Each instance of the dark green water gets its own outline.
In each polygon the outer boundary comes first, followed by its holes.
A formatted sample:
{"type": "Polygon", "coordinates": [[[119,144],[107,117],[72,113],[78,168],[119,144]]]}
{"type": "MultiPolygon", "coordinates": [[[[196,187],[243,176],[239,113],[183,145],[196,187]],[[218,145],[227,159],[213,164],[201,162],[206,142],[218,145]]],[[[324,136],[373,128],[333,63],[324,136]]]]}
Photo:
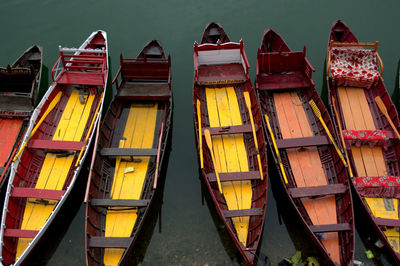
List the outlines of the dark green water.
{"type": "MultiPolygon", "coordinates": [[[[39,1],[17,0],[1,0],[0,5],[1,44],[0,65],[11,63],[30,45],[37,44],[44,46],[44,63],[51,69],[58,56],[58,45],[77,48],[92,31],[99,29],[107,31],[112,70],[114,75],[118,67],[120,52],[126,57],[135,57],[148,40],[157,39],[161,41],[167,54],[171,53],[174,97],[174,115],[172,145],[162,198],[161,218],[154,214],[148,222],[150,228],[142,240],[143,244],[138,256],[144,265],[220,265],[240,263],[237,254],[219,221],[212,206],[207,206],[207,199],[202,200],[202,183],[199,178],[198,165],[194,135],[191,96],[193,76],[193,43],[200,40],[205,25],[211,21],[219,21],[233,41],[243,40],[254,78],[256,53],[264,30],[269,27],[276,28],[293,50],[300,50],[306,45],[309,60],[316,69],[314,79],[317,89],[321,90],[324,81],[322,69],[324,64],[327,40],[331,24],[336,19],[344,19],[360,41],[380,41],[380,53],[385,67],[384,74],[385,83],[390,93],[394,90],[400,38],[398,31],[398,12],[400,5],[399,0],[377,1],[367,0],[347,1],[301,0],[253,1],[220,1],[202,0],[147,1],[73,0],[65,1],[45,0],[39,1]]],[[[260,250],[275,266],[284,257],[292,256],[297,248],[306,247],[297,224],[289,225],[289,233],[284,223],[280,224],[275,199],[270,192],[267,216],[260,250]]],[[[84,206],[82,205],[69,226],[66,233],[50,258],[48,265],[84,265],[84,206]]],[[[356,247],[356,259],[373,264],[365,258],[363,242],[357,236],[356,247]]],[[[290,212],[283,206],[280,212],[291,221],[290,212]]],[[[80,207],[78,196],[75,210],[80,207]]],[[[55,247],[56,243],[50,242],[48,247],[55,247]]]]}

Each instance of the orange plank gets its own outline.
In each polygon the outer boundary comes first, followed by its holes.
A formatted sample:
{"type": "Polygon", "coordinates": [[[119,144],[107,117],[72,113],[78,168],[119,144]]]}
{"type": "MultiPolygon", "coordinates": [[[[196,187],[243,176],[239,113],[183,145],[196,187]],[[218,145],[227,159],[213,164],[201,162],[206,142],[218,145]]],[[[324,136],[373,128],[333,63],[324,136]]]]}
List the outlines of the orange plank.
{"type": "MultiPolygon", "coordinates": [[[[308,137],[313,136],[304,108],[296,92],[289,93],[274,93],[274,98],[276,110],[281,131],[283,138],[291,138],[308,137]]],[[[327,180],[322,165],[317,148],[313,147],[301,151],[294,149],[286,150],[294,178],[298,187],[318,186],[327,184],[327,180]]],[[[302,202],[313,224],[330,224],[337,223],[336,210],[336,203],[334,195],[322,198],[314,199],[302,199],[302,202]]],[[[334,261],[340,262],[340,257],[338,233],[325,233],[326,240],[322,240],[322,242],[334,261]]]]}
{"type": "Polygon", "coordinates": [[[2,166],[6,163],[7,159],[9,156],[17,137],[22,124],[23,119],[0,119],[0,137],[1,135],[0,142],[1,151],[0,156],[0,166],[2,166]]]}

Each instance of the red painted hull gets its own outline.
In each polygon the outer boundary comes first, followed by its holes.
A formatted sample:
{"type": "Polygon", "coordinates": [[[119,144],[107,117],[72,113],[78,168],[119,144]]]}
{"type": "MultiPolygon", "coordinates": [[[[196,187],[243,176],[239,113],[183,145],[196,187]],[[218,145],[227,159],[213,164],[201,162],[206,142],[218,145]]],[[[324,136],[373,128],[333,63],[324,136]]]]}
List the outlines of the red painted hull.
{"type": "Polygon", "coordinates": [[[107,80],[108,70],[107,41],[105,32],[99,31],[92,34],[79,50],[68,57],[75,61],[67,63],[62,51],[60,59],[56,62],[63,61],[63,67],[59,75],[54,75],[55,80],[35,110],[24,138],[24,147],[15,159],[7,189],[2,218],[2,223],[0,235],[1,245],[1,263],[6,264],[20,264],[26,262],[30,253],[42,238],[50,224],[55,218],[68,197],[76,180],[89,147],[93,133],[92,127],[98,122],[98,116],[104,100],[104,92],[107,80]],[[88,111],[89,114],[80,141],[53,141],[53,136],[60,133],[55,131],[73,89],[87,86],[85,76],[97,73],[102,77],[103,83],[96,85],[91,85],[88,89],[93,97],[93,103],[88,111]],[[73,156],[70,168],[66,169],[67,174],[61,189],[41,189],[36,187],[43,166],[48,152],[60,154],[60,158],[64,156],[73,156]],[[49,215],[43,214],[44,224],[39,230],[23,229],[22,224],[24,218],[25,208],[33,201],[43,205],[45,209],[49,200],[54,208],[49,215]],[[29,244],[23,251],[17,260],[16,256],[17,248],[20,238],[32,238],[29,244]],[[77,72],[79,78],[74,80],[73,83],[61,82],[65,76],[72,72],[77,72]],[[88,65],[81,59],[89,57],[102,67],[93,70],[93,64],[88,65]],[[93,71],[88,74],[84,69],[90,67],[93,71]],[[60,142],[64,145],[59,146],[60,142]]]}
{"type": "MultiPolygon", "coordinates": [[[[390,118],[399,132],[400,128],[400,124],[397,111],[383,82],[383,78],[379,78],[379,81],[369,89],[365,89],[365,96],[371,109],[375,125],[378,130],[383,129],[389,131],[393,131],[391,127],[378,108],[375,102],[374,98],[378,96],[382,99],[385,106],[388,111],[390,118]]],[[[384,226],[380,225],[378,220],[373,215],[366,202],[360,194],[358,190],[353,186],[356,196],[369,220],[370,223],[382,242],[384,243],[384,247],[391,255],[393,260],[396,264],[400,264],[400,253],[396,252],[391,246],[382,229],[384,226]]],[[[400,144],[398,141],[394,141],[386,148],[382,150],[388,177],[389,176],[400,176],[400,163],[397,161],[400,156],[400,144]]],[[[339,20],[333,23],[329,37],[329,42],[334,41],[344,43],[359,43],[356,37],[347,25],[343,21],[339,20]]],[[[334,85],[330,76],[327,81],[328,87],[328,97],[330,108],[333,113],[333,105],[332,98],[336,99],[336,103],[339,107],[338,109],[341,120],[340,122],[342,129],[346,129],[343,113],[340,107],[342,106],[338,93],[338,86],[334,85]]],[[[349,156],[354,176],[358,176],[352,152],[349,152],[349,156]]],[[[392,198],[387,194],[382,194],[378,193],[374,196],[381,197],[385,197],[392,198]]],[[[338,123],[335,119],[334,121],[336,132],[339,132],[339,127],[338,123]]],[[[399,220],[394,220],[398,225],[394,227],[400,228],[399,220]]],[[[328,46],[328,53],[329,51],[329,44],[328,46]]]]}
{"type": "MultiPolygon", "coordinates": [[[[201,126],[203,129],[209,127],[211,134],[220,134],[210,127],[207,108],[207,101],[205,93],[205,88],[233,87],[238,98],[243,125],[251,129],[250,124],[250,120],[243,95],[244,90],[248,92],[252,103],[257,103],[255,92],[248,74],[248,62],[243,47],[243,42],[239,43],[231,43],[220,25],[216,23],[210,23],[206,28],[204,32],[201,45],[195,44],[195,73],[193,89],[193,106],[196,137],[197,142],[199,145],[199,125],[197,109],[197,101],[201,102],[201,126]],[[202,65],[202,59],[198,54],[203,52],[206,54],[220,49],[226,52],[235,51],[243,58],[243,64],[229,64],[229,55],[226,64],[220,64],[202,65]],[[209,31],[213,33],[214,38],[209,38],[209,31]]],[[[239,240],[233,222],[229,215],[228,207],[224,197],[220,192],[216,180],[210,176],[215,176],[215,172],[211,156],[207,148],[205,139],[202,140],[202,153],[204,157],[204,167],[201,171],[205,182],[212,198],[216,209],[238,249],[241,253],[247,264],[251,265],[255,262],[255,258],[261,239],[265,217],[267,202],[268,181],[267,156],[264,138],[262,130],[262,124],[258,104],[252,104],[252,111],[254,118],[254,123],[257,127],[256,134],[263,173],[263,181],[258,174],[251,181],[253,194],[250,212],[260,210],[260,214],[250,217],[250,222],[246,248],[239,240]]],[[[245,134],[251,141],[245,142],[250,171],[247,177],[239,174],[229,177],[235,180],[243,180],[240,178],[249,178],[254,173],[259,173],[253,137],[251,131],[247,131],[243,128],[230,127],[233,133],[245,132],[250,134],[245,134]]]]}
{"type": "Polygon", "coordinates": [[[329,195],[335,195],[337,219],[337,224],[331,224],[332,228],[341,224],[347,225],[348,229],[343,231],[338,231],[341,265],[351,265],[354,257],[354,229],[353,208],[350,187],[346,169],[330,142],[325,142],[327,134],[308,104],[310,100],[314,101],[321,112],[322,117],[330,132],[334,132],[329,115],[314,86],[311,75],[314,70],[305,56],[305,52],[292,52],[278,33],[273,29],[267,29],[264,33],[257,57],[256,91],[260,102],[261,111],[263,115],[268,115],[276,143],[281,158],[276,154],[272,138],[264,120],[264,130],[280,176],[280,182],[286,193],[287,198],[296,211],[297,216],[327,265],[332,265],[336,264],[324,245],[321,239],[315,231],[315,227],[311,220],[311,215],[307,210],[301,199],[308,199],[305,192],[302,196],[296,195],[294,191],[305,191],[312,188],[316,189],[313,194],[314,198],[323,197],[330,187],[344,187],[339,193],[333,192],[329,195]],[[282,126],[278,120],[278,113],[274,93],[295,92],[301,100],[307,119],[301,123],[306,125],[310,124],[315,136],[309,137],[310,141],[305,138],[287,138],[283,139],[282,126]],[[329,184],[320,188],[314,187],[297,187],[294,175],[294,166],[290,165],[288,153],[294,149],[304,149],[306,153],[308,147],[317,148],[324,172],[329,184]],[[282,162],[284,170],[280,169],[280,162],[282,162]],[[318,137],[324,136],[324,141],[318,137]],[[283,171],[286,173],[287,183],[283,171]]]}

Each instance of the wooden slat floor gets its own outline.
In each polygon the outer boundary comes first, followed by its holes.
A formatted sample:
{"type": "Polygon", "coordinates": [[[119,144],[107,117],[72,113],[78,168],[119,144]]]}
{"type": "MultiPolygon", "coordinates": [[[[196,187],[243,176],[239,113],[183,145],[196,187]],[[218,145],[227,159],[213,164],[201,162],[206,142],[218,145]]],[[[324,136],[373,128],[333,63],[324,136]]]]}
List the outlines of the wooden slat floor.
{"type": "MultiPolygon", "coordinates": [[[[129,108],[125,108],[122,112],[129,112],[125,126],[123,137],[119,142],[119,148],[127,148],[146,149],[153,148],[154,138],[156,134],[156,127],[158,104],[154,103],[153,105],[136,103],[138,104],[132,104],[129,108]]],[[[111,199],[134,199],[139,200],[141,196],[147,173],[149,166],[150,156],[135,156],[135,161],[131,162],[124,160],[123,156],[117,156],[111,192],[111,199]]],[[[108,209],[106,217],[106,224],[105,237],[130,237],[136,222],[137,216],[137,208],[127,207],[114,207],[108,209]]],[[[104,252],[104,265],[118,265],[125,249],[117,248],[106,248],[104,252]]]]}
{"type": "MultiPolygon", "coordinates": [[[[52,140],[77,141],[81,141],[84,130],[87,124],[93,102],[96,95],[86,96],[86,101],[82,104],[79,99],[79,91],[74,88],[71,93],[55,132],[52,140]]],[[[54,153],[47,153],[40,172],[35,188],[39,189],[62,190],[69,171],[71,168],[75,153],[71,155],[63,157],[59,157],[54,153]]],[[[21,229],[26,230],[40,230],[58,203],[58,200],[53,200],[43,201],[39,199],[32,198],[28,198],[25,208],[22,222],[21,229]]],[[[28,238],[19,238],[17,248],[17,252],[16,257],[18,258],[27,247],[29,243],[32,239],[28,238]]]]}
{"type": "MultiPolygon", "coordinates": [[[[242,120],[236,93],[234,87],[228,87],[224,88],[206,88],[207,109],[209,119],[210,127],[220,127],[242,125],[242,120]]],[[[229,134],[221,136],[212,136],[213,148],[217,166],[215,166],[218,172],[222,173],[233,172],[249,172],[248,157],[244,141],[243,134],[229,134]]],[[[251,209],[252,199],[252,190],[251,181],[248,180],[244,181],[231,181],[221,182],[222,191],[228,206],[229,210],[251,209]]],[[[249,227],[249,215],[242,217],[237,217],[232,219],[239,241],[246,247],[247,238],[249,227]]]]}
{"type": "MultiPolygon", "coordinates": [[[[283,139],[307,137],[312,137],[313,135],[307,116],[297,92],[273,93],[276,111],[283,139]]],[[[287,154],[297,187],[307,187],[327,185],[328,181],[321,162],[318,151],[316,147],[304,149],[287,149],[287,154]]],[[[331,195],[314,199],[303,198],[302,202],[311,220],[314,225],[333,224],[337,223],[336,203],[335,196],[331,195]]],[[[340,264],[340,257],[338,233],[333,232],[331,233],[325,233],[321,241],[333,260],[340,264]]]]}
{"type": "MultiPolygon", "coordinates": [[[[367,99],[363,88],[349,87],[338,87],[338,94],[340,101],[342,113],[345,120],[346,129],[353,130],[376,130],[372,113],[368,105],[367,99]]],[[[383,176],[388,175],[383,155],[382,148],[377,146],[371,149],[368,145],[363,145],[359,147],[352,146],[351,149],[358,176],[383,176]]],[[[398,199],[368,198],[364,198],[373,214],[376,217],[391,219],[399,219],[398,206],[398,199]],[[393,205],[393,209],[388,209],[384,206],[389,202],[393,205]]],[[[400,253],[400,240],[399,242],[400,233],[394,228],[389,228],[384,232],[387,237],[396,251],[400,253]]]]}
{"type": "Polygon", "coordinates": [[[11,152],[21,127],[23,120],[21,119],[0,119],[0,137],[1,135],[0,142],[1,151],[0,156],[0,166],[4,166],[6,163],[9,156],[11,152]]]}

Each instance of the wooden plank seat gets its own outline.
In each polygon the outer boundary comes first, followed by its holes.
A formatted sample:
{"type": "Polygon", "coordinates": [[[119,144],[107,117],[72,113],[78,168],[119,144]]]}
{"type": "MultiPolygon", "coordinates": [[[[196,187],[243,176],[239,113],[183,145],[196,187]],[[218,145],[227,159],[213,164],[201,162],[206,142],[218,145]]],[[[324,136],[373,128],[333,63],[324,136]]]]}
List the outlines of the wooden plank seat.
{"type": "Polygon", "coordinates": [[[311,225],[310,228],[313,233],[333,232],[346,231],[352,230],[351,229],[351,227],[349,223],[341,223],[337,224],[331,224],[315,225],[311,225]]]}
{"type": "MultiPolygon", "coordinates": [[[[246,124],[242,125],[233,126],[219,127],[206,127],[202,129],[203,136],[204,134],[204,130],[209,130],[211,136],[212,135],[220,135],[231,134],[248,133],[252,133],[252,128],[250,124],[246,124]]],[[[255,130],[259,129],[258,128],[258,127],[255,123],[255,130]]]]}
{"type": "Polygon", "coordinates": [[[332,184],[328,185],[308,187],[289,188],[289,192],[292,198],[297,198],[316,197],[330,195],[337,194],[341,194],[346,192],[347,191],[347,187],[343,184],[332,184]]]}
{"type": "Polygon", "coordinates": [[[381,218],[375,217],[374,220],[378,226],[395,227],[400,227],[400,220],[393,219],[381,218]]]}
{"type": "Polygon", "coordinates": [[[28,148],[35,149],[53,150],[60,151],[79,151],[83,148],[84,142],[74,141],[58,141],[52,140],[32,139],[28,144],[28,148]]]}
{"type": "MultiPolygon", "coordinates": [[[[249,180],[260,179],[260,172],[258,171],[251,171],[247,172],[235,172],[223,173],[219,173],[219,178],[221,182],[228,181],[238,181],[249,180]]],[[[206,175],[210,183],[211,182],[217,182],[216,178],[215,173],[210,173],[206,175]]]]}
{"type": "Polygon", "coordinates": [[[92,206],[109,207],[147,207],[150,201],[148,200],[143,200],[125,199],[93,199],[89,202],[92,206]]]}
{"type": "Polygon", "coordinates": [[[246,80],[246,76],[242,64],[234,63],[236,64],[225,64],[207,65],[203,65],[199,66],[198,71],[198,83],[201,85],[229,84],[238,83],[244,83],[246,80]]]}
{"type": "Polygon", "coordinates": [[[128,248],[133,239],[132,237],[107,237],[93,236],[89,238],[89,247],[94,248],[128,248]]]}
{"type": "Polygon", "coordinates": [[[259,216],[263,215],[263,209],[261,208],[252,208],[250,209],[231,210],[229,210],[223,211],[223,216],[226,218],[240,217],[247,216],[259,216]]]}
{"type": "Polygon", "coordinates": [[[141,100],[160,101],[169,100],[171,96],[171,91],[168,82],[123,82],[118,90],[117,97],[123,100],[141,100]]]}
{"type": "Polygon", "coordinates": [[[64,71],[61,75],[58,80],[57,79],[58,84],[76,84],[83,85],[102,86],[104,83],[104,74],[101,72],[95,72],[75,71],[64,71]]]}
{"type": "Polygon", "coordinates": [[[21,198],[35,198],[39,199],[56,200],[61,200],[61,199],[65,193],[65,191],[59,190],[35,189],[37,188],[35,188],[16,187],[12,188],[10,196],[12,197],[21,198]]]}
{"type": "Polygon", "coordinates": [[[313,136],[311,137],[292,138],[280,139],[276,139],[276,142],[278,149],[303,148],[302,147],[318,146],[329,145],[332,144],[327,136],[313,136]]]}
{"type": "Polygon", "coordinates": [[[37,235],[39,231],[35,230],[31,230],[13,229],[7,229],[7,227],[4,231],[4,235],[5,237],[22,238],[33,238],[37,235]]]}
{"type": "Polygon", "coordinates": [[[100,151],[101,156],[109,157],[126,156],[157,156],[157,149],[143,149],[125,148],[104,148],[100,151]]]}
{"type": "Polygon", "coordinates": [[[311,84],[310,80],[300,71],[289,73],[283,73],[264,75],[260,76],[259,85],[260,83],[260,90],[278,90],[293,89],[309,87],[311,84]]]}

